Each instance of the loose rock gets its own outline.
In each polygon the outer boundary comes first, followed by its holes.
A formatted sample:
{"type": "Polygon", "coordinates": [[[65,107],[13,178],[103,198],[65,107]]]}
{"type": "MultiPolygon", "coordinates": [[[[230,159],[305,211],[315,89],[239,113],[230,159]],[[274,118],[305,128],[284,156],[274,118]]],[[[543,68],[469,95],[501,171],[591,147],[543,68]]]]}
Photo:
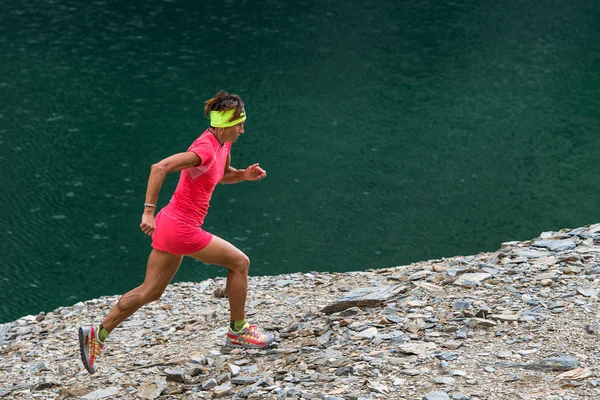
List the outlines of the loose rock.
{"type": "Polygon", "coordinates": [[[311,272],[249,278],[248,320],[273,332],[277,342],[267,350],[228,349],[223,346],[228,323],[228,302],[224,295],[225,279],[218,278],[196,283],[176,283],[168,286],[160,301],[149,304],[132,316],[108,338],[106,351],[97,360],[98,373],[90,376],[82,367],[77,350],[76,328],[80,325],[98,322],[118,300],[118,296],[102,297],[0,325],[0,397],[22,400],[35,398],[52,399],[78,398],[163,399],[343,399],[396,398],[437,400],[450,399],[545,398],[559,394],[563,399],[600,398],[598,336],[600,332],[600,224],[544,234],[534,240],[503,243],[496,252],[419,262],[408,265],[348,273],[311,272]]]}

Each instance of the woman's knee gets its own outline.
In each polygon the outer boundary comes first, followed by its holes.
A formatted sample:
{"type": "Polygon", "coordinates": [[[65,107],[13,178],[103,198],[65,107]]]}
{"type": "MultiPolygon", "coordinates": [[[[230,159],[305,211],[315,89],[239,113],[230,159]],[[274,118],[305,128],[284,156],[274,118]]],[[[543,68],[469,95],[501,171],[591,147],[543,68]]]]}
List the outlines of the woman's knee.
{"type": "Polygon", "coordinates": [[[144,288],[143,292],[142,293],[142,297],[145,304],[147,304],[160,299],[164,291],[158,288],[144,288]]]}
{"type": "Polygon", "coordinates": [[[249,258],[244,253],[240,253],[232,262],[230,266],[228,266],[229,269],[237,273],[242,273],[247,274],[249,270],[250,262],[249,258]]]}

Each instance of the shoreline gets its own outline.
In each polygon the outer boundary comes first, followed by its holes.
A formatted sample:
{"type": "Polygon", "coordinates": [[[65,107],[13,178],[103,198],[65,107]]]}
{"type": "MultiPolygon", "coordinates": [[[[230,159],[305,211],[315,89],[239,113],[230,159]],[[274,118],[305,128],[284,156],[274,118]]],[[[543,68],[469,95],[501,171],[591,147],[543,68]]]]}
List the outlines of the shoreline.
{"type": "Polygon", "coordinates": [[[502,243],[498,251],[418,262],[403,266],[339,273],[316,272],[249,277],[248,322],[257,323],[276,334],[276,345],[264,351],[223,348],[229,305],[223,296],[224,278],[169,285],[161,299],[144,307],[114,331],[98,361],[98,373],[89,376],[78,357],[77,328],[81,325],[98,324],[120,296],[105,296],[0,325],[0,398],[163,399],[369,399],[373,398],[442,400],[447,399],[600,399],[600,223],[579,228],[543,233],[535,239],[502,243]]]}

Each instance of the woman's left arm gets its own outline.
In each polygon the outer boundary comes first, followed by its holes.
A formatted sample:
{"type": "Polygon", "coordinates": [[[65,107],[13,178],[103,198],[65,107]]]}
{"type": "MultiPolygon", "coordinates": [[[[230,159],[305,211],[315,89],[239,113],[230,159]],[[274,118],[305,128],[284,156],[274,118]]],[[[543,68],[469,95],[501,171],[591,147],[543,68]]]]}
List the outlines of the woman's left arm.
{"type": "Polygon", "coordinates": [[[220,181],[220,183],[225,184],[231,184],[240,182],[246,180],[252,180],[250,181],[260,180],[266,177],[266,171],[261,168],[258,163],[252,165],[245,169],[236,169],[230,166],[230,155],[228,155],[226,163],[225,170],[223,177],[220,181]]]}

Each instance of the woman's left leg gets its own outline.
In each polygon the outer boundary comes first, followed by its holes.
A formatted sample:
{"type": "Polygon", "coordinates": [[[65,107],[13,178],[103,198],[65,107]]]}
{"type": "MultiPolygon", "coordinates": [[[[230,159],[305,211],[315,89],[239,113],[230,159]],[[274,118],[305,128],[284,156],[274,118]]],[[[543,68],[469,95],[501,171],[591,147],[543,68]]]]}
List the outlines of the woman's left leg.
{"type": "Polygon", "coordinates": [[[209,245],[189,256],[205,263],[220,265],[228,269],[226,289],[230,305],[231,322],[226,338],[226,345],[232,347],[255,348],[266,348],[275,340],[273,334],[264,331],[257,326],[245,323],[245,309],[248,281],[249,259],[243,252],[225,240],[213,235],[209,245]]]}

